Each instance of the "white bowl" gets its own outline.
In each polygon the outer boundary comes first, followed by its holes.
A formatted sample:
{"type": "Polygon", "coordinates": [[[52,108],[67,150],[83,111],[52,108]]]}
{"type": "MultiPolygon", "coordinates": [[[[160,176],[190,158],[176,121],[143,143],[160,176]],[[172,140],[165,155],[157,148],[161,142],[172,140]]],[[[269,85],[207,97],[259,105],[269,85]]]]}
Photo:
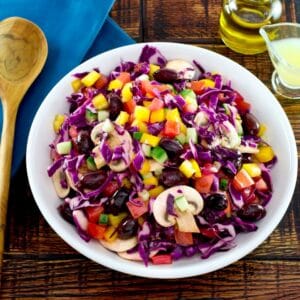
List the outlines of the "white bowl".
{"type": "Polygon", "coordinates": [[[297,174],[297,151],[294,135],[287,117],[277,100],[261,81],[243,67],[225,57],[208,50],[188,45],[169,43],[147,43],[156,47],[169,59],[181,58],[190,61],[194,59],[200,62],[207,71],[218,72],[232,82],[232,86],[240,92],[253,106],[253,112],[261,122],[267,125],[267,133],[268,139],[278,157],[278,162],[272,171],[274,193],[271,202],[267,205],[267,216],[258,223],[259,229],[255,232],[237,235],[237,246],[229,251],[216,253],[207,259],[201,259],[198,255],[177,261],[170,265],[150,265],[146,268],[142,262],[128,261],[105,249],[96,241],[86,242],[81,239],[73,227],[61,218],[57,211],[57,207],[61,202],[56,195],[51,180],[47,175],[46,169],[51,162],[49,156],[49,144],[54,138],[52,123],[55,114],[67,112],[69,108],[64,98],[71,93],[70,83],[72,79],[71,74],[90,70],[95,67],[99,67],[102,73],[108,73],[123,60],[137,61],[142,49],[145,44],[136,44],[115,49],[99,55],[78,66],[58,82],[45,99],[37,112],[30,131],[28,142],[26,159],[28,176],[33,195],[40,210],[47,221],[50,225],[62,239],[79,252],[97,263],[118,271],[139,276],[153,278],[180,278],[204,274],[224,267],[240,259],[258,247],[271,233],[279,223],[286,211],[292,197],[295,186],[297,174]]]}

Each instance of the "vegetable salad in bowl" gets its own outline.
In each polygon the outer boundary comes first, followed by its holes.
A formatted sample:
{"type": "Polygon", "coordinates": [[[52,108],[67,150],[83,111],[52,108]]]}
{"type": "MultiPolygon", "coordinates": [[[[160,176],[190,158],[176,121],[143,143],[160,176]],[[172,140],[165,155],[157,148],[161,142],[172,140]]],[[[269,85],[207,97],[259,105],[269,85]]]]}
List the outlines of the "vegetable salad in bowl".
{"type": "Polygon", "coordinates": [[[235,239],[238,234],[257,230],[257,222],[266,216],[266,207],[272,196],[272,184],[270,171],[277,159],[271,146],[264,139],[266,128],[251,112],[251,104],[219,74],[204,70],[197,58],[192,61],[177,59],[167,60],[157,48],[146,45],[141,52],[138,62],[123,61],[109,74],[104,74],[97,68],[74,74],[74,79],[71,83],[74,92],[65,99],[69,104],[69,113],[55,115],[53,126],[56,136],[50,147],[51,164],[48,169],[48,174],[52,179],[57,195],[63,200],[58,209],[61,216],[67,221],[73,224],[81,238],[88,242],[92,238],[106,248],[129,260],[143,261],[145,265],[152,264],[169,264],[184,257],[197,256],[203,259],[210,257],[214,252],[229,250],[235,246],[235,239]]]}

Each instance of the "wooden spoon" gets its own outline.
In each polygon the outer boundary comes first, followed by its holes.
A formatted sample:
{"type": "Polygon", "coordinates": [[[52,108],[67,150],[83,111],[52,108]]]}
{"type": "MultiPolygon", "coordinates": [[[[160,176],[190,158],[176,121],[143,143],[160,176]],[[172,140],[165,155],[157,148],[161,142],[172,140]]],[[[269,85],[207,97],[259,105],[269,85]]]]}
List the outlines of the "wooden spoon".
{"type": "Polygon", "coordinates": [[[41,71],[45,63],[48,52],[48,48],[46,39],[40,28],[28,20],[17,17],[11,17],[0,22],[0,97],[2,101],[3,109],[3,126],[1,138],[0,157],[0,267],[4,250],[4,239],[9,188],[15,124],[18,107],[21,101],[26,92],[41,71]]]}

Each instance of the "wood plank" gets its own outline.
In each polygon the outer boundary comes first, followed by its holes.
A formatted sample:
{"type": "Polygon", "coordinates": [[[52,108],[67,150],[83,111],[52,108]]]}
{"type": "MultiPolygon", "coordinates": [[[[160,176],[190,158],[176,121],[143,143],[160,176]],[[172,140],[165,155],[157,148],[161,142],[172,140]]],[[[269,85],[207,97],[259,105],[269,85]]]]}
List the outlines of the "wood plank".
{"type": "MultiPolygon", "coordinates": [[[[219,25],[219,17],[222,6],[222,0],[188,0],[184,1],[178,0],[173,0],[171,5],[166,5],[166,1],[156,0],[150,1],[143,1],[144,5],[143,10],[143,24],[145,35],[145,41],[168,41],[188,43],[222,44],[218,33],[219,25]]],[[[295,20],[295,10],[290,3],[291,1],[285,1],[290,4],[286,7],[289,9],[287,15],[285,11],[285,3],[283,3],[283,12],[282,21],[286,21],[286,14],[291,20],[295,20]]]]}
{"type": "Polygon", "coordinates": [[[142,16],[140,13],[140,0],[117,0],[114,5],[110,14],[113,19],[118,23],[120,27],[124,29],[131,37],[137,41],[142,41],[142,26],[141,28],[142,20],[142,16]]]}
{"type": "Polygon", "coordinates": [[[81,259],[65,260],[31,260],[20,257],[14,257],[14,259],[5,260],[1,293],[4,300],[9,297],[24,298],[34,298],[43,297],[50,299],[57,297],[62,297],[66,299],[81,297],[85,299],[99,298],[104,299],[115,299],[122,297],[133,299],[235,299],[260,299],[264,300],[271,299],[299,299],[300,285],[300,261],[240,261],[222,270],[201,276],[177,280],[166,280],[148,279],[131,276],[113,271],[89,261],[81,259]]]}

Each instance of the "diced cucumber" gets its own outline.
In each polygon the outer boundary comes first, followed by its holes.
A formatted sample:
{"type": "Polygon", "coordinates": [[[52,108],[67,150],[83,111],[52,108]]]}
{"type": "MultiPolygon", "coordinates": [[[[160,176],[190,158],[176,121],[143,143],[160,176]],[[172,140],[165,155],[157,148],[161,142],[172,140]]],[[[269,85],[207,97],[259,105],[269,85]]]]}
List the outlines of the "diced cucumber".
{"type": "Polygon", "coordinates": [[[146,157],[151,157],[151,146],[146,144],[142,144],[142,145],[141,147],[143,152],[146,157]]]}
{"type": "Polygon", "coordinates": [[[228,115],[230,115],[231,111],[230,112],[229,104],[225,103],[224,102],[223,106],[225,110],[225,113],[228,115]]]}
{"type": "Polygon", "coordinates": [[[109,118],[109,112],[105,110],[102,110],[98,111],[98,121],[100,122],[104,121],[109,118]]]}
{"type": "Polygon", "coordinates": [[[93,157],[89,156],[91,157],[88,157],[86,161],[87,165],[87,168],[92,171],[96,171],[97,169],[95,162],[93,157]]]}
{"type": "Polygon", "coordinates": [[[71,150],[72,146],[72,145],[71,141],[64,141],[66,142],[61,142],[56,145],[56,149],[58,154],[63,155],[69,154],[71,150]]]}
{"type": "Polygon", "coordinates": [[[103,127],[102,128],[104,132],[109,133],[113,131],[114,130],[114,126],[112,122],[111,123],[110,119],[106,119],[103,123],[103,127]]]}
{"type": "Polygon", "coordinates": [[[185,212],[189,207],[188,201],[187,200],[183,194],[182,196],[180,196],[176,198],[175,197],[174,203],[175,201],[175,204],[181,212],[185,212]]]}
{"type": "Polygon", "coordinates": [[[189,89],[185,89],[180,92],[180,93],[185,100],[189,99],[194,100],[196,99],[196,95],[193,90],[189,89]]]}
{"type": "Polygon", "coordinates": [[[228,185],[228,180],[225,178],[221,178],[220,181],[220,189],[222,190],[226,190],[228,185]]]}
{"type": "Polygon", "coordinates": [[[147,173],[143,175],[142,176],[143,179],[147,179],[148,178],[153,177],[153,176],[152,172],[148,172],[150,173],[147,173]]]}
{"type": "Polygon", "coordinates": [[[136,131],[138,132],[133,132],[133,138],[137,140],[140,140],[143,134],[142,132],[136,131]]]}
{"type": "Polygon", "coordinates": [[[143,201],[147,201],[148,200],[150,196],[148,191],[146,190],[141,190],[143,191],[139,192],[138,193],[139,199],[140,197],[143,201]]]}
{"type": "Polygon", "coordinates": [[[186,136],[182,133],[181,133],[175,137],[176,141],[177,139],[181,145],[184,145],[186,142],[186,136]]]}
{"type": "Polygon", "coordinates": [[[190,140],[195,144],[199,143],[198,142],[198,137],[196,128],[187,128],[187,132],[186,137],[187,141],[191,141],[190,140]]]}
{"type": "Polygon", "coordinates": [[[151,149],[151,157],[158,162],[162,164],[168,159],[168,156],[165,150],[162,148],[158,146],[151,149]]]}

